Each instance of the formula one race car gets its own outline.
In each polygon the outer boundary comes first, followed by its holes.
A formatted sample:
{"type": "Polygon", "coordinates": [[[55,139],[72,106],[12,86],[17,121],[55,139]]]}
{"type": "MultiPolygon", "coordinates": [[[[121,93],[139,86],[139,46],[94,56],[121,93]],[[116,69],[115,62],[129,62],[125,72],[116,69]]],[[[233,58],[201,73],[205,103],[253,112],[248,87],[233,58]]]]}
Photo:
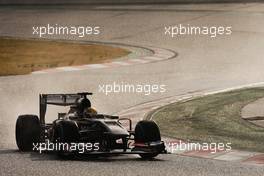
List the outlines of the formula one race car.
{"type": "Polygon", "coordinates": [[[109,115],[99,114],[91,107],[91,103],[87,96],[88,95],[92,95],[92,93],[84,92],[85,93],[69,94],[40,94],[40,113],[39,118],[35,115],[20,115],[17,120],[16,125],[16,140],[18,148],[22,151],[32,151],[36,150],[41,151],[45,150],[49,151],[54,150],[60,155],[89,154],[93,155],[126,154],[138,154],[143,158],[152,158],[162,153],[166,153],[164,142],[161,139],[159,129],[155,122],[144,120],[137,123],[134,130],[132,130],[132,123],[130,119],[109,115]],[[47,105],[67,106],[71,107],[68,113],[58,113],[58,118],[52,122],[54,123],[45,123],[45,117],[47,105]],[[128,125],[127,130],[122,124],[126,122],[128,125]]]}

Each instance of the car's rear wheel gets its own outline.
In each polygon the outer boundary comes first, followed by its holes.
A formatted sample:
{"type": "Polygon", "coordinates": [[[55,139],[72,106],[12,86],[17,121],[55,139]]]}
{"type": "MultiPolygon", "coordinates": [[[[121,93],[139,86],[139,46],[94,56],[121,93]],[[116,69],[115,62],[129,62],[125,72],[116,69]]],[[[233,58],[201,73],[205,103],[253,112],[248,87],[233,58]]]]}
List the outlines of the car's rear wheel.
{"type": "Polygon", "coordinates": [[[20,115],[17,120],[16,123],[16,142],[18,147],[20,151],[32,151],[33,147],[33,143],[35,143],[39,142],[40,138],[40,130],[41,132],[40,122],[38,116],[34,115],[20,115]]]}
{"type": "MultiPolygon", "coordinates": [[[[146,143],[160,141],[161,139],[160,133],[159,129],[157,125],[154,121],[148,121],[144,120],[139,122],[138,122],[135,128],[135,142],[138,143],[146,143]]],[[[155,157],[160,153],[156,152],[152,152],[154,153],[145,153],[139,154],[142,158],[146,159],[150,159],[155,157]]]]}

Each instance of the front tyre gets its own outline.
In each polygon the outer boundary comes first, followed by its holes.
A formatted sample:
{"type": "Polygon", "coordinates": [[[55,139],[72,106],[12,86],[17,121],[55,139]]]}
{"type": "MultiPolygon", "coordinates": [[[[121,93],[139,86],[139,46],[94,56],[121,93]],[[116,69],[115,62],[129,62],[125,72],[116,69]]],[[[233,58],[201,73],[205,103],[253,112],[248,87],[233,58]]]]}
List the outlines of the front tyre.
{"type": "Polygon", "coordinates": [[[20,151],[32,151],[33,147],[33,143],[36,143],[40,141],[40,130],[41,132],[40,122],[38,116],[34,115],[21,115],[17,118],[16,125],[16,142],[18,147],[20,151]]]}
{"type": "Polygon", "coordinates": [[[59,148],[57,152],[58,156],[63,159],[71,159],[74,157],[74,153],[79,152],[77,151],[72,151],[72,152],[68,149],[70,149],[70,144],[73,143],[77,144],[79,140],[79,135],[78,128],[75,123],[74,123],[70,121],[60,121],[56,123],[55,128],[55,142],[60,146],[63,148],[59,148]]]}
{"type": "MultiPolygon", "coordinates": [[[[150,121],[144,120],[139,122],[138,122],[135,128],[135,142],[138,143],[148,143],[152,142],[161,141],[161,138],[159,129],[157,125],[154,121],[150,121]]],[[[141,158],[146,159],[150,159],[156,157],[159,153],[159,151],[154,151],[150,153],[145,153],[139,154],[141,158]]]]}
{"type": "Polygon", "coordinates": [[[156,157],[159,153],[151,153],[147,154],[139,154],[142,159],[151,159],[156,157]]]}

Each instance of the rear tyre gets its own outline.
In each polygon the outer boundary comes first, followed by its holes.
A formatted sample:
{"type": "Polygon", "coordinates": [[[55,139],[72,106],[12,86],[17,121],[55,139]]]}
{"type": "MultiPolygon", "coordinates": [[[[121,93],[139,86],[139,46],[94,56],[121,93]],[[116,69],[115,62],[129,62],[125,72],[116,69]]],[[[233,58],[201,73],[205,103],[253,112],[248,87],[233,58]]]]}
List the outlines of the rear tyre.
{"type": "MultiPolygon", "coordinates": [[[[159,141],[161,140],[160,132],[158,127],[156,123],[154,121],[150,121],[144,120],[139,122],[138,122],[135,128],[135,142],[138,143],[145,143],[159,141]]],[[[150,159],[155,157],[160,153],[156,152],[152,152],[154,153],[138,154],[144,159],[150,159]]]]}
{"type": "Polygon", "coordinates": [[[32,151],[33,147],[33,143],[36,143],[40,141],[40,130],[41,132],[40,122],[38,116],[34,115],[20,115],[17,120],[16,123],[16,142],[18,147],[20,151],[32,151]]]}

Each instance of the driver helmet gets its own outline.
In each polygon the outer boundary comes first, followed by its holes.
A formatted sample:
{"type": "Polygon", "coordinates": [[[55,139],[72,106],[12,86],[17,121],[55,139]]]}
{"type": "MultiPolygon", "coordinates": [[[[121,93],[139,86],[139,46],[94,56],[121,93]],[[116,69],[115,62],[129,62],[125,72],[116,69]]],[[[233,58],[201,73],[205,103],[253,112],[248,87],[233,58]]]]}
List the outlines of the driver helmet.
{"type": "Polygon", "coordinates": [[[84,110],[90,107],[91,107],[91,102],[86,98],[79,98],[77,101],[77,112],[82,113],[84,112],[84,110]]]}
{"type": "Polygon", "coordinates": [[[97,114],[97,112],[94,108],[90,107],[89,107],[85,109],[84,112],[86,114],[97,114]]]}

